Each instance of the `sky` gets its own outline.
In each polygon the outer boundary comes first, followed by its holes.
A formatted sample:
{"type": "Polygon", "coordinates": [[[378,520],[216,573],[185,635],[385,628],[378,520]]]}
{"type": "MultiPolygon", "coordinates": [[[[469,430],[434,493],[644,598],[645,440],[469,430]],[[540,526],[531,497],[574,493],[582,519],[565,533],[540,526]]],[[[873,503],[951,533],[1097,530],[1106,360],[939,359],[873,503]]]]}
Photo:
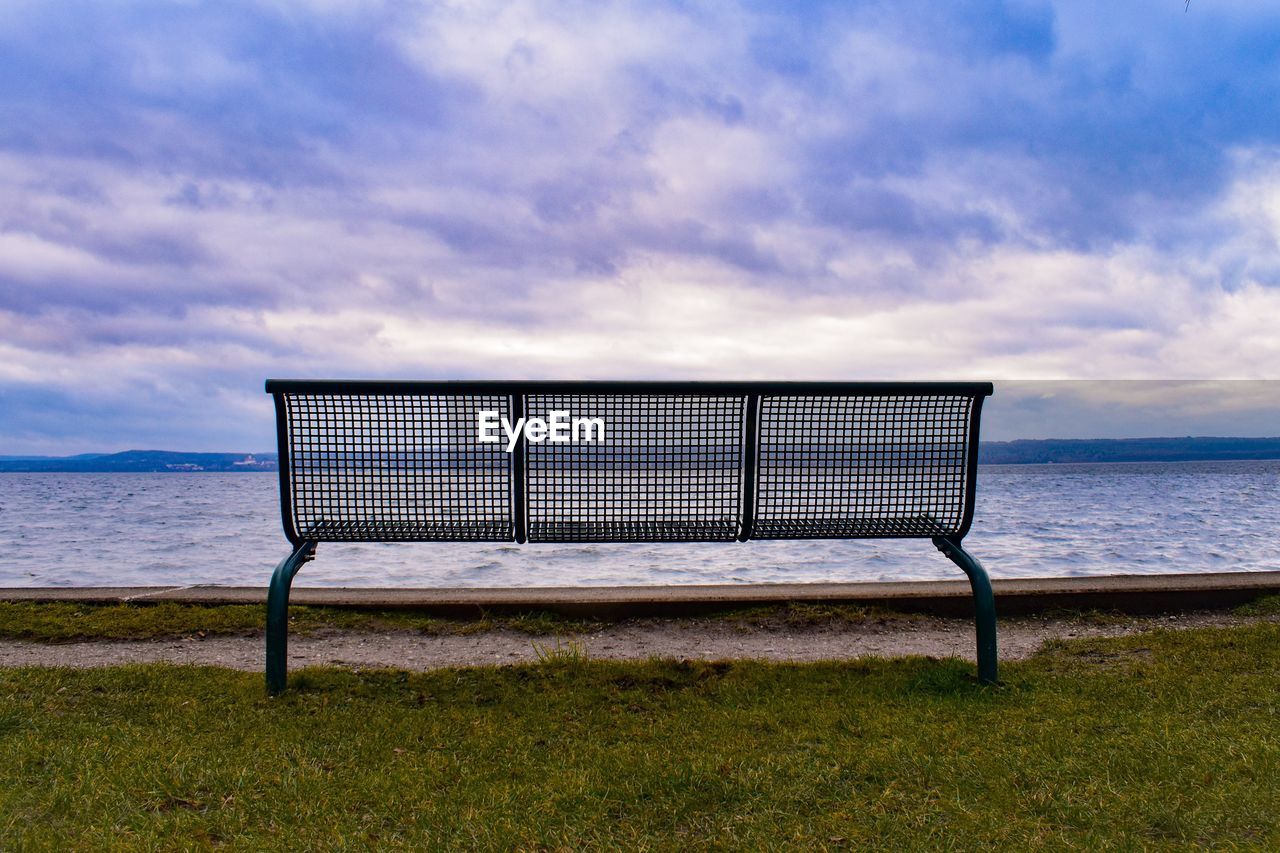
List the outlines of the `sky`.
{"type": "MultiPolygon", "coordinates": [[[[1015,419],[1048,398],[1025,380],[1280,379],[1280,4],[1261,0],[1132,2],[591,2],[421,3],[366,0],[0,3],[0,454],[52,454],[144,448],[259,451],[273,446],[273,412],[261,384],[266,377],[803,379],[994,379],[1012,392],[1000,438],[1041,429],[1015,419]]],[[[1277,387],[1191,384],[1147,400],[1147,411],[1177,416],[1189,387],[1277,387]]],[[[1268,434],[1267,406],[1242,417],[1243,434],[1268,434]]],[[[1224,434],[1243,404],[1236,400],[1224,421],[1177,421],[1224,434]]],[[[1077,412],[1115,408],[1104,392],[1077,412]]]]}

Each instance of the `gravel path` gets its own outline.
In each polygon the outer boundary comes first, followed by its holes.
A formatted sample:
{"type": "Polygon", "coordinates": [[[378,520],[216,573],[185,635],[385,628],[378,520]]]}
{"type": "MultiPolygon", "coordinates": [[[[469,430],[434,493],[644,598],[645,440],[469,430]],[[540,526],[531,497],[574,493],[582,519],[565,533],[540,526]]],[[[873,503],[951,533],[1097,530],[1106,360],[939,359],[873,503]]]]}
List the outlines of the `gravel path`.
{"type": "MultiPolygon", "coordinates": [[[[311,665],[335,665],[356,668],[392,667],[417,671],[450,666],[497,665],[538,660],[540,650],[571,642],[580,645],[583,654],[593,659],[759,659],[779,661],[842,660],[868,656],[897,657],[916,655],[974,659],[974,631],[971,620],[931,618],[871,620],[864,623],[808,626],[751,625],[727,619],[688,618],[635,620],[608,625],[596,631],[561,637],[535,637],[503,629],[468,635],[433,636],[410,632],[371,633],[332,631],[290,638],[290,669],[311,665]]],[[[263,638],[257,635],[152,641],[88,641],[57,643],[0,640],[0,666],[54,666],[93,667],[159,661],[257,671],[263,667],[263,638]]],[[[1120,636],[1160,628],[1238,625],[1262,620],[1215,612],[1111,620],[1018,618],[1001,620],[999,640],[1001,660],[1023,659],[1035,653],[1047,639],[1120,636]]]]}

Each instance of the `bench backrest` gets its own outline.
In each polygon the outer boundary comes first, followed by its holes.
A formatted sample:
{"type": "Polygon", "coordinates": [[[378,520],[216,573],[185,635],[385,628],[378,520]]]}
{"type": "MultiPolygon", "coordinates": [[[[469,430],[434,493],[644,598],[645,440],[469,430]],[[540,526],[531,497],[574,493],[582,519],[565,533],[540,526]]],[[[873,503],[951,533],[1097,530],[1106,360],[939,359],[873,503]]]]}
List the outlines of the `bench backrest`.
{"type": "Polygon", "coordinates": [[[266,385],[276,404],[283,523],[290,541],[722,541],[772,538],[963,537],[972,523],[980,410],[991,383],[469,382],[378,382],[271,380],[266,385]],[[605,441],[571,443],[519,441],[512,453],[500,428],[496,444],[479,441],[479,414],[491,410],[514,425],[520,417],[549,419],[553,410],[605,421],[605,441]]]}

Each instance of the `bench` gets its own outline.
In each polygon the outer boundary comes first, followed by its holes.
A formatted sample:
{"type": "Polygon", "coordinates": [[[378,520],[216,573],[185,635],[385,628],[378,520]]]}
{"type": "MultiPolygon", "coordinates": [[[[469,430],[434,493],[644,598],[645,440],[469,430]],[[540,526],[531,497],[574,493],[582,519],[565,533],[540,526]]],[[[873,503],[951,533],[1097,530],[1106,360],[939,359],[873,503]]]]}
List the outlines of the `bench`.
{"type": "Polygon", "coordinates": [[[991,383],[452,381],[266,381],[276,409],[282,522],[293,552],[277,566],[269,587],[266,638],[266,682],[271,695],[286,687],[288,604],[292,579],[321,542],[744,542],[755,539],[850,538],[927,538],[968,575],[974,596],[979,681],[997,680],[996,625],[992,588],[982,565],[961,547],[974,513],[980,411],[991,383]]]}

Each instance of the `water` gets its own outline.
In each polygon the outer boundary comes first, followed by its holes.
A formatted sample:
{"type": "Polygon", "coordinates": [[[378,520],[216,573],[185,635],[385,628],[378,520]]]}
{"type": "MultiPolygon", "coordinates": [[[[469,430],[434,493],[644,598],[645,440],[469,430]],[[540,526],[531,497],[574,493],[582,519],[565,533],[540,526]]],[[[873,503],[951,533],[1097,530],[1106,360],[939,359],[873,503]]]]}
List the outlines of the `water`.
{"type": "MultiPolygon", "coordinates": [[[[1280,461],[1235,462],[986,466],[980,469],[977,515],[966,545],[996,577],[1041,577],[1280,569],[1280,461]]],[[[207,584],[264,586],[275,563],[289,551],[280,529],[276,474],[191,474],[0,474],[0,586],[137,586],[207,584]]],[[[299,586],[534,586],[859,581],[957,578],[961,574],[924,540],[754,542],[743,544],[321,544],[317,560],[302,569],[299,586]]]]}

